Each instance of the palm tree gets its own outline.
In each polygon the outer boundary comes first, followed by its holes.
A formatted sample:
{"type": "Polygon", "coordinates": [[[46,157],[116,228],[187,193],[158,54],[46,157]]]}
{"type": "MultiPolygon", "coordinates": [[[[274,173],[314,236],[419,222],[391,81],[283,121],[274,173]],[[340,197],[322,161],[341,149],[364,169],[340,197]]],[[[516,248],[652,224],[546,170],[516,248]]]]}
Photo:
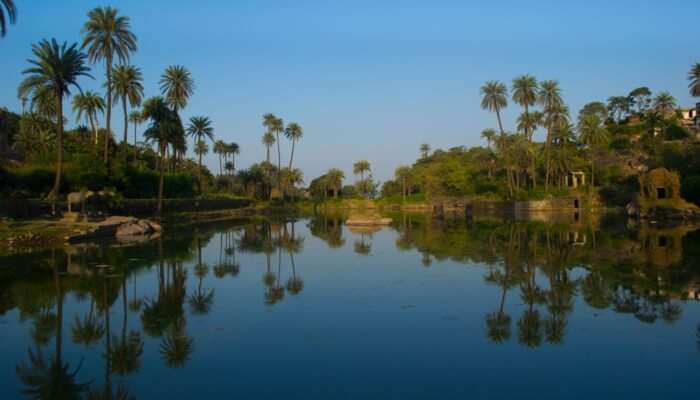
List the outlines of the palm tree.
{"type": "MultiPolygon", "coordinates": [[[[526,120],[529,120],[529,107],[534,105],[537,99],[538,84],[536,78],[530,75],[523,75],[514,79],[512,85],[512,100],[517,104],[525,108],[524,116],[526,120]]],[[[532,139],[532,133],[529,129],[533,127],[529,126],[525,133],[530,142],[532,139]]]]}
{"type": "Polygon", "coordinates": [[[14,24],[16,20],[17,12],[16,6],[14,4],[13,0],[0,0],[0,37],[4,37],[6,35],[7,23],[14,24]],[[5,10],[7,14],[7,21],[6,23],[5,10]]]}
{"type": "Polygon", "coordinates": [[[284,132],[285,136],[292,142],[291,154],[290,155],[289,169],[292,170],[293,160],[294,155],[295,143],[299,141],[303,136],[303,129],[298,123],[292,122],[287,125],[287,127],[284,132]]]}
{"type": "MultiPolygon", "coordinates": [[[[118,10],[111,7],[98,7],[88,12],[88,20],[80,31],[84,36],[82,45],[83,49],[87,48],[88,56],[91,63],[95,63],[104,60],[106,69],[107,102],[106,113],[106,135],[111,135],[111,117],[113,94],[112,67],[115,55],[119,63],[128,63],[131,54],[137,50],[137,38],[130,30],[130,22],[129,17],[118,15],[118,10]]],[[[108,163],[109,140],[105,140],[104,149],[104,163],[108,163]]]]}
{"type": "Polygon", "coordinates": [[[545,146],[546,170],[545,187],[545,191],[548,189],[550,164],[550,150],[552,135],[552,130],[556,128],[558,123],[561,109],[563,102],[558,82],[553,80],[546,80],[541,82],[537,100],[538,103],[543,106],[544,112],[544,124],[547,130],[547,136],[545,146]]]}
{"type": "Polygon", "coordinates": [[[507,106],[507,88],[503,83],[496,81],[487,81],[485,85],[481,87],[480,91],[483,97],[481,104],[482,109],[496,113],[501,135],[505,135],[499,112],[507,106]]]}
{"type": "Polygon", "coordinates": [[[695,97],[700,97],[700,62],[694,64],[688,74],[688,79],[690,82],[689,87],[691,95],[695,97]]]}
{"type": "Polygon", "coordinates": [[[195,139],[195,153],[199,156],[198,175],[198,185],[199,193],[202,194],[201,183],[202,155],[208,153],[208,147],[206,146],[205,139],[213,140],[214,132],[211,121],[208,117],[199,116],[191,117],[186,133],[195,139]]]}
{"type": "Polygon", "coordinates": [[[225,152],[231,156],[232,172],[231,174],[235,173],[235,156],[239,154],[240,154],[240,148],[238,144],[234,142],[232,142],[226,146],[227,151],[225,152]]]}
{"type": "Polygon", "coordinates": [[[95,145],[97,146],[99,126],[98,113],[104,113],[105,107],[106,107],[104,99],[96,93],[90,90],[77,94],[74,96],[72,105],[73,111],[76,115],[76,122],[80,120],[84,114],[93,132],[95,145]]]}
{"type": "Polygon", "coordinates": [[[334,194],[334,198],[338,198],[338,194],[342,188],[342,182],[345,177],[343,171],[339,169],[335,168],[330,168],[326,174],[328,184],[332,189],[334,194]]]}
{"type": "Polygon", "coordinates": [[[677,105],[675,97],[671,95],[669,91],[663,91],[658,93],[654,100],[654,108],[665,116],[673,112],[677,105]]]}
{"type": "Polygon", "coordinates": [[[177,65],[167,67],[159,82],[162,95],[164,96],[168,104],[177,112],[185,107],[195,88],[193,79],[190,72],[183,66],[177,65]]]}
{"type": "Polygon", "coordinates": [[[77,80],[82,76],[93,77],[88,73],[89,69],[85,64],[86,55],[77,50],[77,43],[69,47],[65,41],[61,46],[54,38],[50,41],[44,40],[31,46],[34,59],[29,60],[32,66],[22,72],[27,76],[20,85],[19,93],[35,93],[39,91],[50,91],[54,97],[57,113],[57,149],[58,153],[57,160],[56,177],[50,197],[55,199],[60,189],[63,158],[63,98],[70,95],[70,87],[74,86],[80,89],[77,80]]]}
{"type": "Polygon", "coordinates": [[[137,110],[132,110],[129,114],[129,122],[133,124],[134,145],[136,148],[137,140],[137,135],[138,125],[139,125],[143,122],[143,118],[141,114],[142,113],[137,110]]]}
{"type": "Polygon", "coordinates": [[[265,145],[266,149],[266,160],[269,164],[270,160],[270,147],[274,145],[276,141],[274,134],[268,131],[269,132],[265,132],[262,138],[262,143],[265,145]]]}
{"type": "Polygon", "coordinates": [[[142,100],[144,91],[143,82],[143,76],[140,69],[132,65],[119,65],[113,70],[114,103],[121,101],[124,115],[124,134],[123,147],[125,157],[126,155],[128,141],[127,137],[128,133],[129,115],[127,112],[127,101],[132,108],[140,105],[142,100]]]}
{"type": "Polygon", "coordinates": [[[403,202],[406,202],[408,182],[411,175],[411,171],[410,167],[405,165],[400,165],[402,166],[397,167],[395,171],[395,178],[401,181],[403,202]]]}
{"type": "Polygon", "coordinates": [[[365,160],[361,160],[356,162],[353,164],[353,173],[356,175],[360,175],[360,179],[364,181],[364,175],[365,173],[370,171],[371,167],[369,162],[365,160]]]}
{"type": "Polygon", "coordinates": [[[219,175],[223,175],[223,169],[222,158],[226,152],[226,144],[225,142],[221,140],[217,140],[214,144],[213,148],[213,152],[218,155],[219,159],[220,172],[219,175]]]}
{"type": "Polygon", "coordinates": [[[428,156],[431,150],[431,148],[429,144],[427,143],[423,143],[422,145],[421,143],[419,150],[423,159],[426,159],[428,156]]]}
{"type": "Polygon", "coordinates": [[[596,148],[597,148],[608,141],[608,134],[603,122],[597,114],[590,114],[583,117],[579,124],[578,130],[579,130],[581,142],[585,144],[589,147],[589,151],[591,167],[591,180],[590,187],[594,188],[595,166],[594,160],[596,148]]]}
{"type": "Polygon", "coordinates": [[[274,133],[276,136],[277,147],[278,153],[278,167],[277,176],[278,190],[282,191],[281,190],[281,153],[280,146],[279,135],[284,129],[284,123],[282,119],[276,117],[273,113],[268,113],[263,115],[263,126],[267,128],[269,132],[274,133]]]}
{"type": "Polygon", "coordinates": [[[487,129],[482,130],[481,135],[482,138],[486,139],[488,144],[488,148],[491,149],[491,146],[496,136],[496,132],[494,129],[490,128],[485,128],[487,129]]]}
{"type": "Polygon", "coordinates": [[[178,115],[175,111],[170,109],[165,101],[162,97],[155,97],[144,102],[143,111],[144,118],[152,120],[150,125],[143,135],[145,139],[151,142],[155,142],[158,146],[160,157],[160,177],[158,197],[157,214],[160,218],[162,211],[162,206],[164,183],[165,159],[166,151],[169,144],[173,143],[184,136],[184,129],[178,115]]]}

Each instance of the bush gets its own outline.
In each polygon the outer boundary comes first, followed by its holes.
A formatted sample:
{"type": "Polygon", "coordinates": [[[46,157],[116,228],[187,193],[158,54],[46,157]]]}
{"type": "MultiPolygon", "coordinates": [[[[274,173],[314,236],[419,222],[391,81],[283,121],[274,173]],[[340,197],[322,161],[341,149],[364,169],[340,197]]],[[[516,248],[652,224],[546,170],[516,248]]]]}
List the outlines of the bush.
{"type": "Polygon", "coordinates": [[[639,192],[639,184],[636,176],[630,176],[628,177],[613,181],[609,184],[600,188],[599,192],[601,200],[605,206],[618,207],[623,207],[636,199],[639,192]]]}
{"type": "Polygon", "coordinates": [[[632,144],[628,137],[618,137],[614,139],[614,140],[610,142],[609,147],[610,149],[615,150],[621,152],[625,152],[632,148],[632,144]]]}
{"type": "Polygon", "coordinates": [[[670,124],[664,131],[664,136],[665,140],[681,140],[686,139],[691,136],[688,131],[682,127],[675,124],[670,124]]]}

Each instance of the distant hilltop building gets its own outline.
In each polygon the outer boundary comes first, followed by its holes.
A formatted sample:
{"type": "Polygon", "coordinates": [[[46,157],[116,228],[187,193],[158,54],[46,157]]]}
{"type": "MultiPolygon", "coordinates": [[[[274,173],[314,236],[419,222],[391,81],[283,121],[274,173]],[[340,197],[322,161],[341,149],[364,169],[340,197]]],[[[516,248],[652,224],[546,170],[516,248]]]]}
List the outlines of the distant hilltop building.
{"type": "Polygon", "coordinates": [[[683,127],[696,133],[700,133],[700,102],[697,102],[694,108],[680,108],[677,110],[680,117],[680,121],[683,127]]]}

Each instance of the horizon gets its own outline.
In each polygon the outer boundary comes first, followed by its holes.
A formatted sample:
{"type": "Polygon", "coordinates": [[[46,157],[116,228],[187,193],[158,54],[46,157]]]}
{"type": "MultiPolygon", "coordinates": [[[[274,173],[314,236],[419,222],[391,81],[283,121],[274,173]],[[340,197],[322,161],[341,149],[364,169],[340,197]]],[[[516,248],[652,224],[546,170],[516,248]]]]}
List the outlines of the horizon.
{"type": "MultiPolygon", "coordinates": [[[[81,43],[80,30],[90,9],[109,4],[131,19],[131,26],[138,39],[139,49],[130,62],[143,70],[146,97],[159,95],[158,78],[167,65],[182,64],[192,71],[196,86],[194,95],[181,115],[184,121],[199,114],[212,118],[216,138],[241,145],[238,170],[264,158],[262,115],[271,111],[288,122],[299,122],[304,128],[304,136],[295,149],[295,160],[304,173],[305,184],[332,168],[341,168],[352,182],[352,163],[363,158],[370,161],[375,179],[386,182],[399,164],[412,164],[423,141],[433,148],[485,145],[480,130],[497,126],[494,114],[481,110],[479,89],[486,80],[499,80],[509,86],[515,76],[529,73],[540,79],[558,79],[573,118],[585,103],[628,93],[637,86],[647,86],[655,93],[668,89],[682,108],[696,104],[687,90],[687,69],[697,58],[687,43],[700,32],[691,14],[684,12],[694,4],[681,0],[664,3],[622,1],[611,5],[600,1],[562,6],[554,2],[538,1],[525,7],[516,2],[471,6],[454,1],[426,4],[415,1],[379,5],[366,1],[343,5],[312,1],[277,4],[209,2],[204,6],[182,1],[178,7],[161,1],[77,2],[59,6],[44,0],[30,4],[17,0],[18,20],[0,41],[4,61],[0,69],[0,105],[18,113],[22,109],[15,92],[31,54],[31,44],[44,39],[81,43]],[[674,20],[662,30],[648,27],[674,20]]],[[[91,65],[95,80],[81,79],[82,89],[101,89],[102,65],[91,65]]],[[[514,130],[514,120],[522,110],[511,102],[503,114],[505,130],[514,130]]],[[[120,110],[115,107],[112,120],[114,136],[119,139],[123,128],[120,110]]],[[[215,172],[218,168],[218,157],[210,152],[205,163],[215,172]]],[[[67,112],[68,127],[76,126],[74,116],[67,112]]],[[[542,129],[534,136],[541,141],[542,129]]],[[[192,155],[190,139],[188,155],[192,155]]]]}

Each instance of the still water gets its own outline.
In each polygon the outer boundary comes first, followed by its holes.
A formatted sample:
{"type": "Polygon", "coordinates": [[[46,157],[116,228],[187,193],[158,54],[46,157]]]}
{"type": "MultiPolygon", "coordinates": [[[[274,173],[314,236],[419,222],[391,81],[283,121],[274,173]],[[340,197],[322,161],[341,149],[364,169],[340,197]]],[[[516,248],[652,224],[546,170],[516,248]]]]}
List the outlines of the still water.
{"type": "Polygon", "coordinates": [[[501,219],[434,219],[424,215],[394,215],[394,225],[380,230],[347,228],[340,217],[316,216],[304,219],[217,224],[168,233],[164,238],[130,246],[91,244],[0,258],[0,398],[287,398],[569,398],[691,398],[697,394],[696,382],[700,372],[700,233],[689,227],[662,229],[627,225],[625,221],[518,222],[501,219]]]}

